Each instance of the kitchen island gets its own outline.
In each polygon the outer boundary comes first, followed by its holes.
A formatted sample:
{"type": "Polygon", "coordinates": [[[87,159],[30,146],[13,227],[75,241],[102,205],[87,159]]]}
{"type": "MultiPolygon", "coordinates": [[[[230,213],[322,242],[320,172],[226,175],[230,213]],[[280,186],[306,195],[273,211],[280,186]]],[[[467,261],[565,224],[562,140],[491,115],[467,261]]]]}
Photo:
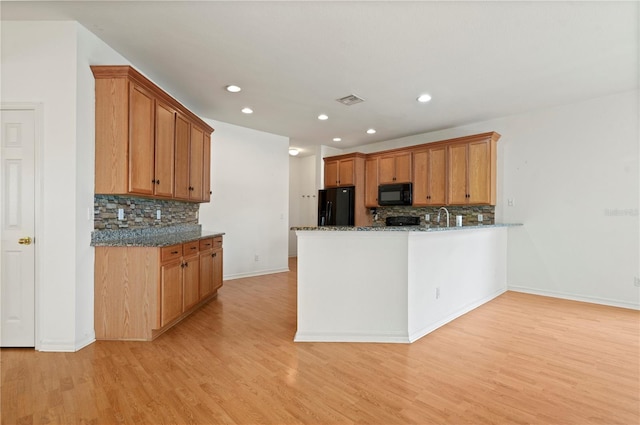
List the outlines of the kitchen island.
{"type": "Polygon", "coordinates": [[[298,320],[295,341],[352,342],[383,342],[410,343],[454,319],[491,300],[506,291],[507,232],[509,224],[441,228],[413,227],[295,227],[298,240],[298,320]]]}

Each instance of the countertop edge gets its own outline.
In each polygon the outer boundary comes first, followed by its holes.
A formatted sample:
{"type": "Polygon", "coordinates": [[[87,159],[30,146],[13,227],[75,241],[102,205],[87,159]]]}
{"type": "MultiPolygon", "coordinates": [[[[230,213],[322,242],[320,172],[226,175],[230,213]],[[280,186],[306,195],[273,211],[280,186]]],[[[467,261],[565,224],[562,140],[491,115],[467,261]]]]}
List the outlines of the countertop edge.
{"type": "Polygon", "coordinates": [[[291,227],[290,230],[297,231],[360,231],[383,232],[420,232],[424,233],[431,232],[456,231],[473,230],[491,228],[512,227],[523,226],[523,223],[497,223],[495,224],[487,225],[443,227],[409,226],[327,226],[291,227]]]}

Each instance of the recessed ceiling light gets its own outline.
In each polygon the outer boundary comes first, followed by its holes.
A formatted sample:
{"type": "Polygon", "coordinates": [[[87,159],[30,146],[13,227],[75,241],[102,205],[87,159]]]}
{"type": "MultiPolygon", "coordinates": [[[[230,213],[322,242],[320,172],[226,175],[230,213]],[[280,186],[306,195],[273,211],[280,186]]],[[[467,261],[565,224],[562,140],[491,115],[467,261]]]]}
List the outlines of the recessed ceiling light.
{"type": "Polygon", "coordinates": [[[227,87],[226,85],[226,90],[230,92],[235,93],[239,92],[242,90],[241,87],[234,85],[228,85],[227,87]]]}
{"type": "Polygon", "coordinates": [[[320,120],[327,120],[329,117],[325,114],[320,114],[317,118],[320,120]]]}
{"type": "Polygon", "coordinates": [[[289,155],[293,156],[297,156],[300,152],[299,149],[295,148],[290,148],[289,151],[289,155]]]}
{"type": "Polygon", "coordinates": [[[376,132],[376,130],[372,128],[368,129],[366,132],[369,134],[375,134],[376,132]]]}
{"type": "Polygon", "coordinates": [[[252,114],[253,112],[254,111],[250,108],[246,107],[241,110],[241,111],[246,114],[252,114]]]}
{"type": "Polygon", "coordinates": [[[339,137],[337,137],[332,139],[334,140],[332,141],[336,142],[340,142],[342,139],[339,137]]]}
{"type": "Polygon", "coordinates": [[[425,103],[430,101],[431,100],[431,96],[428,94],[421,94],[417,99],[418,102],[425,103]]]}

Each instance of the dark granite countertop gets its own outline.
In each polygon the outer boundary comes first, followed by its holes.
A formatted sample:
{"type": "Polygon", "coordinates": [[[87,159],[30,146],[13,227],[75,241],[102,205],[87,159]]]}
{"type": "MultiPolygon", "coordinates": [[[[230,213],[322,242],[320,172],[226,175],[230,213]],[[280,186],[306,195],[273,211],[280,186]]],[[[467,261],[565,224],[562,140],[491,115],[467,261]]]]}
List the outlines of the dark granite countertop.
{"type": "Polygon", "coordinates": [[[203,239],[224,235],[226,233],[216,231],[202,230],[200,225],[181,225],[167,227],[129,230],[125,229],[114,230],[96,231],[92,233],[92,237],[91,246],[112,247],[162,247],[203,239]]]}
{"type": "Polygon", "coordinates": [[[484,225],[443,227],[429,226],[386,226],[382,225],[378,226],[321,226],[299,227],[292,227],[291,230],[300,231],[381,231],[390,232],[388,231],[413,232],[431,232],[454,231],[503,227],[522,226],[522,224],[516,223],[512,224],[508,223],[496,223],[498,224],[484,225]]]}

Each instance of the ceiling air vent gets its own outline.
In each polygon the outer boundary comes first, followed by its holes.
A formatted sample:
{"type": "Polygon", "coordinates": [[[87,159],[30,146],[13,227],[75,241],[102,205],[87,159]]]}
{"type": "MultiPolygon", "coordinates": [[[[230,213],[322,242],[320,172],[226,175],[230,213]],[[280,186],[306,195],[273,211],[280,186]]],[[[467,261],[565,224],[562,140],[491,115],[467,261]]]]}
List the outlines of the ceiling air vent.
{"type": "Polygon", "coordinates": [[[354,94],[349,95],[335,100],[345,105],[350,106],[359,103],[364,102],[364,99],[361,98],[354,94]]]}

